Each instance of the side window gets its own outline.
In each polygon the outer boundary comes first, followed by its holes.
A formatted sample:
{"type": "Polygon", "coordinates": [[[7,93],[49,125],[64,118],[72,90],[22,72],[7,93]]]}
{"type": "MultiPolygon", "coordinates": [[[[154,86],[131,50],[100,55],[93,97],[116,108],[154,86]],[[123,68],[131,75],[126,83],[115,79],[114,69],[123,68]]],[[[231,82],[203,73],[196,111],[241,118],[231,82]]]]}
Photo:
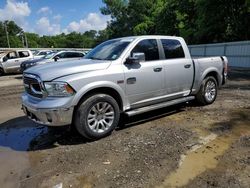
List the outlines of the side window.
{"type": "Polygon", "coordinates": [[[166,59],[180,58],[184,58],[185,56],[181,43],[177,40],[169,39],[161,39],[161,40],[163,47],[166,59]]]}
{"type": "Polygon", "coordinates": [[[84,57],[84,54],[82,53],[77,53],[77,55],[76,53],[77,57],[84,57]]]}
{"type": "Polygon", "coordinates": [[[66,58],[67,57],[68,58],[72,58],[83,57],[83,54],[76,52],[67,52],[66,58]]]}
{"type": "Polygon", "coordinates": [[[55,56],[58,56],[60,58],[66,58],[66,52],[62,52],[64,53],[61,53],[55,56]]]}
{"type": "Polygon", "coordinates": [[[154,39],[145,39],[147,40],[143,40],[138,43],[134,48],[131,53],[131,54],[133,53],[137,53],[141,52],[145,54],[145,61],[159,60],[159,53],[157,43],[158,42],[154,39]]]}
{"type": "Polygon", "coordinates": [[[29,52],[27,51],[19,51],[18,53],[20,58],[28,57],[29,56],[29,52]]]}
{"type": "Polygon", "coordinates": [[[46,55],[48,53],[44,51],[43,51],[38,54],[40,55],[46,55]]]}
{"type": "Polygon", "coordinates": [[[16,52],[10,52],[7,54],[7,58],[10,59],[16,59],[17,57],[17,56],[16,52]]]}

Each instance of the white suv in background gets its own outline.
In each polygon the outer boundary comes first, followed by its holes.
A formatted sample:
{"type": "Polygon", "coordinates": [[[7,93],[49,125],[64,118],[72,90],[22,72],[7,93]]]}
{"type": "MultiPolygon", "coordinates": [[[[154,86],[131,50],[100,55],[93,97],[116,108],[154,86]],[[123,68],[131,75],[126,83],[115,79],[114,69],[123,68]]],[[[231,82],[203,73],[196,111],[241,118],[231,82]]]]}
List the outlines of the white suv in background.
{"type": "Polygon", "coordinates": [[[33,55],[31,51],[29,50],[12,50],[8,51],[5,51],[1,53],[0,54],[0,76],[6,73],[16,73],[20,72],[20,64],[25,61],[33,59],[33,55]]]}

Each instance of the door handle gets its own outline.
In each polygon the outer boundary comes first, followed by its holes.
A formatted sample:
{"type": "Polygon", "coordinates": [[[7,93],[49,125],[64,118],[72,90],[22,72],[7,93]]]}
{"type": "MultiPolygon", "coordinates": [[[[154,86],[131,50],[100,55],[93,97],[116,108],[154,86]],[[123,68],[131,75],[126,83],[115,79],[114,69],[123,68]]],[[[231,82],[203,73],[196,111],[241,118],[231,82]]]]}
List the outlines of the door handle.
{"type": "Polygon", "coordinates": [[[162,70],[162,68],[160,67],[152,69],[155,71],[153,72],[161,72],[162,70]]]}
{"type": "Polygon", "coordinates": [[[188,64],[184,65],[184,68],[190,68],[191,66],[191,64],[188,64]]]}
{"type": "Polygon", "coordinates": [[[135,84],[136,82],[136,77],[131,77],[127,79],[127,84],[135,84]]]}
{"type": "Polygon", "coordinates": [[[15,60],[15,62],[18,62],[20,60],[15,60]]]}

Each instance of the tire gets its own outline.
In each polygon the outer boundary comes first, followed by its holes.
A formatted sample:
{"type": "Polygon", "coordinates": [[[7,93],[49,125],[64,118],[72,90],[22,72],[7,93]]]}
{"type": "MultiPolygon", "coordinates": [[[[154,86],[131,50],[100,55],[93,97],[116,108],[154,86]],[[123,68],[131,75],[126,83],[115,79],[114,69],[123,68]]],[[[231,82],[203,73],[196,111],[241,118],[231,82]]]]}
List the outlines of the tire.
{"type": "Polygon", "coordinates": [[[203,80],[199,91],[196,96],[196,99],[199,104],[203,105],[207,105],[212,104],[215,100],[217,96],[218,90],[218,86],[217,82],[215,78],[211,76],[208,76],[203,80]]]}
{"type": "Polygon", "coordinates": [[[76,113],[74,117],[74,124],[78,132],[84,137],[90,140],[96,140],[107,136],[111,134],[113,130],[117,127],[119,120],[120,116],[120,112],[119,107],[115,99],[109,95],[105,94],[94,94],[82,102],[77,108],[75,112],[76,113]]]}
{"type": "Polygon", "coordinates": [[[0,69],[0,76],[3,76],[4,75],[4,71],[1,67],[0,69]]]}

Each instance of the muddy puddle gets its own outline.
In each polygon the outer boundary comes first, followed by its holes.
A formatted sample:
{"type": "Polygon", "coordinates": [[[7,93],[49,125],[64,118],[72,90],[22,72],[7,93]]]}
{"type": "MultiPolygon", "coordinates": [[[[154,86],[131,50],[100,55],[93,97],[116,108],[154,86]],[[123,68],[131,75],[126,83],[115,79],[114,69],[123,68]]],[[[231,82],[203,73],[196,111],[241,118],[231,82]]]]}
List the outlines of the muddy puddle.
{"type": "Polygon", "coordinates": [[[0,129],[0,162],[1,166],[0,181],[3,187],[7,187],[10,188],[15,187],[19,187],[23,179],[27,178],[23,172],[27,169],[31,168],[35,161],[40,159],[40,155],[39,157],[39,152],[34,152],[31,150],[36,150],[42,145],[48,143],[50,136],[48,129],[46,127],[34,125],[35,126],[25,127],[15,126],[6,128],[4,127],[0,129]]]}
{"type": "Polygon", "coordinates": [[[25,151],[30,150],[31,144],[34,139],[41,135],[43,135],[48,133],[47,128],[42,126],[38,126],[40,127],[34,127],[10,128],[6,128],[0,129],[0,146],[5,148],[9,148],[16,151],[25,151]]]}
{"type": "Polygon", "coordinates": [[[242,137],[247,134],[250,135],[250,127],[249,122],[244,124],[235,122],[235,125],[231,126],[230,131],[228,128],[224,128],[220,127],[223,131],[227,130],[224,134],[212,133],[203,129],[196,129],[195,132],[200,136],[198,141],[190,147],[190,148],[186,153],[181,155],[179,163],[179,166],[176,171],[172,172],[169,176],[167,176],[162,185],[157,187],[180,187],[184,186],[188,184],[188,182],[207,170],[216,168],[219,162],[219,156],[223,155],[230,147],[234,142],[242,137]]]}

